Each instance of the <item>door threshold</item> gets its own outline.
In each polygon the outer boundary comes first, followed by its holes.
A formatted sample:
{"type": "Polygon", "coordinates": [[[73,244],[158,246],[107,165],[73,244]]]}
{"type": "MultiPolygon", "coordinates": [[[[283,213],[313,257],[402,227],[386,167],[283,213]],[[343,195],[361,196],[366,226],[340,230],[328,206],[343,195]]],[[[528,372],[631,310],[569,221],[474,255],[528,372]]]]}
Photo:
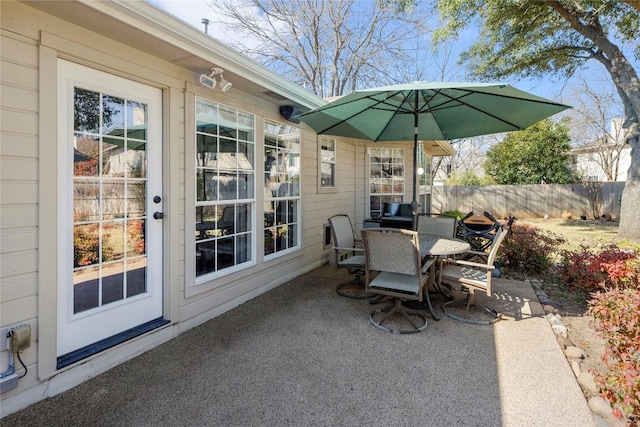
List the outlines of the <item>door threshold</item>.
{"type": "Polygon", "coordinates": [[[110,348],[169,323],[170,321],[161,317],[158,318],[99,341],[66,354],[58,357],[57,360],[56,369],[61,369],[81,360],[110,348]]]}

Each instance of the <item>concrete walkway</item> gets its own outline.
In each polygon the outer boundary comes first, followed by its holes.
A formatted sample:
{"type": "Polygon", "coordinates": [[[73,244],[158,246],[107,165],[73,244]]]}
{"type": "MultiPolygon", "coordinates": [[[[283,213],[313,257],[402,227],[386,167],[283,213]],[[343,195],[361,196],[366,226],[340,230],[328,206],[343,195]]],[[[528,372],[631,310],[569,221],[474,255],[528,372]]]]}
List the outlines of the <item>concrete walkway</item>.
{"type": "MultiPolygon", "coordinates": [[[[343,299],[334,292],[335,284],[348,279],[347,273],[324,266],[281,286],[71,390],[1,419],[2,426],[429,426],[544,426],[583,427],[596,425],[587,403],[529,284],[498,279],[491,305],[506,314],[506,319],[491,326],[466,325],[444,317],[439,323],[430,319],[426,331],[411,335],[394,335],[380,331],[369,324],[368,315],[374,309],[367,301],[343,299]]],[[[437,296],[434,301],[438,308],[444,300],[437,296]]]]}

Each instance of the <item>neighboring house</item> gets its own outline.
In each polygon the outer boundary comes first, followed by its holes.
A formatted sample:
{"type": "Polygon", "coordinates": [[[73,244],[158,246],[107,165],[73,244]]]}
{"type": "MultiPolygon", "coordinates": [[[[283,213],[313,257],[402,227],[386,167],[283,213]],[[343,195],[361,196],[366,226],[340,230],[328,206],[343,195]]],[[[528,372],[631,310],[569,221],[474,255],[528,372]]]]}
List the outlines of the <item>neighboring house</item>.
{"type": "Polygon", "coordinates": [[[631,163],[631,148],[629,144],[625,143],[622,134],[622,119],[618,119],[611,120],[610,129],[610,133],[597,140],[579,147],[572,149],[571,152],[575,157],[575,168],[586,181],[597,181],[601,182],[610,181],[618,181],[625,182],[627,178],[627,174],[631,163]]]}
{"type": "MultiPolygon", "coordinates": [[[[22,324],[31,326],[30,346],[21,355],[29,370],[13,389],[4,381],[0,404],[3,416],[77,385],[303,273],[328,262],[327,217],[346,212],[360,230],[363,219],[379,210],[383,201],[411,201],[412,143],[383,143],[319,136],[302,124],[291,123],[279,114],[283,105],[303,111],[323,105],[325,101],[232,50],[207,35],[143,1],[4,1],[0,2],[1,43],[0,206],[1,333],[22,324]],[[198,81],[214,67],[221,67],[232,89],[207,88],[198,81]]],[[[425,141],[422,161],[426,170],[431,156],[453,154],[450,143],[425,141]]],[[[421,201],[427,210],[430,188],[428,171],[420,178],[421,201]]],[[[0,347],[3,372],[9,358],[5,343],[0,347]]]]}

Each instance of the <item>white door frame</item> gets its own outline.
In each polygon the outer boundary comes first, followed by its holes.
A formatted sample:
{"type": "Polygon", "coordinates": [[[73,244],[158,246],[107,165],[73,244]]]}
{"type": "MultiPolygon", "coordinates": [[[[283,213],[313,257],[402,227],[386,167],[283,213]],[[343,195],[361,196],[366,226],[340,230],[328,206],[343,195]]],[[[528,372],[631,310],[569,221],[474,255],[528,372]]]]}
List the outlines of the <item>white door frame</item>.
{"type": "Polygon", "coordinates": [[[162,189],[162,90],[58,58],[58,159],[59,173],[58,223],[59,235],[58,246],[57,357],[62,356],[146,323],[163,316],[163,279],[162,275],[163,235],[162,220],[153,219],[153,212],[162,212],[162,202],[153,202],[154,196],[163,196],[162,189]],[[146,230],[145,234],[146,250],[146,292],[117,302],[74,314],[73,295],[73,153],[74,86],[133,100],[146,104],[148,117],[147,150],[146,230]]]}

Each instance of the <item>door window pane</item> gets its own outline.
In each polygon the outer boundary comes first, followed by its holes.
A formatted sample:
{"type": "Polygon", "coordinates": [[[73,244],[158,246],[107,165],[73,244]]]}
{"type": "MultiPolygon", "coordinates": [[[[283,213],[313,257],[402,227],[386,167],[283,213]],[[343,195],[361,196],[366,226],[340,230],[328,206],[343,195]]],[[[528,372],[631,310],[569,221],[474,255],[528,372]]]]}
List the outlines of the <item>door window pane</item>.
{"type": "Polygon", "coordinates": [[[74,313],[98,308],[146,291],[145,221],[146,217],[146,161],[148,117],[146,104],[104,93],[78,88],[74,88],[73,186],[73,241],[74,313]]]}

